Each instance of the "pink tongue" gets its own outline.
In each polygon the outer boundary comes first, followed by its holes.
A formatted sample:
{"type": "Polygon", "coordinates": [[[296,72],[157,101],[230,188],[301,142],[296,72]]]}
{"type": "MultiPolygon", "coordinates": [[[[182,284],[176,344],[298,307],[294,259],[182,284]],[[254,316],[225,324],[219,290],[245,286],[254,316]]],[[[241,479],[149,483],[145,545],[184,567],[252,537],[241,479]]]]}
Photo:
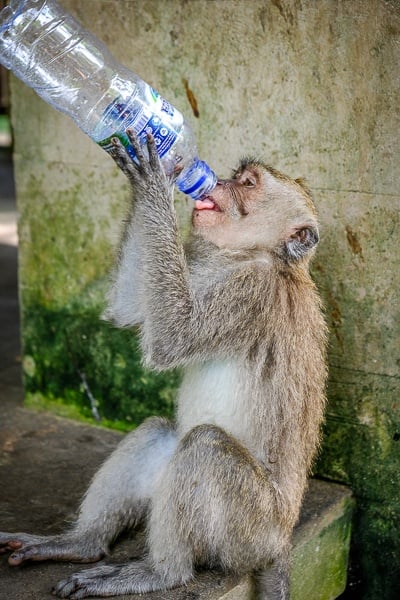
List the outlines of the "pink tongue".
{"type": "Polygon", "coordinates": [[[199,210],[214,209],[215,205],[213,201],[207,198],[202,199],[204,200],[196,200],[195,203],[196,209],[199,210]]]}

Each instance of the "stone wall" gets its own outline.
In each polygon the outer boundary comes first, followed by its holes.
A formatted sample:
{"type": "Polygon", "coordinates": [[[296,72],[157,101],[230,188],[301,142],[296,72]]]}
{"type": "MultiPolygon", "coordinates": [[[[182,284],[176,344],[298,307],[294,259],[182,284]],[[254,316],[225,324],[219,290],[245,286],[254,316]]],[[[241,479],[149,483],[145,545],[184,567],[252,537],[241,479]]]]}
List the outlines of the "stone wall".
{"type": "MultiPolygon", "coordinates": [[[[323,449],[317,470],[321,475],[351,484],[359,504],[354,539],[353,583],[366,599],[397,598],[400,560],[399,526],[400,442],[400,322],[399,305],[400,253],[396,242],[400,235],[399,152],[399,114],[400,4],[395,0],[319,0],[169,0],[65,0],[61,3],[105,42],[117,58],[148,81],[190,119],[197,136],[201,156],[222,176],[228,175],[241,155],[253,154],[293,176],[305,176],[314,193],[321,220],[321,242],[313,270],[322,293],[331,332],[329,402],[323,449]],[[195,117],[186,92],[189,86],[197,102],[199,117],[195,117]]],[[[114,332],[97,320],[103,301],[105,278],[113,257],[127,203],[127,186],[110,159],[65,117],[48,107],[19,81],[11,81],[17,191],[20,214],[20,290],[23,314],[24,366],[29,397],[87,402],[86,381],[107,417],[136,422],[155,407],[170,413],[176,379],[155,380],[139,369],[137,355],[125,333],[114,332]]],[[[190,209],[190,201],[179,199],[182,216],[190,209]]]]}

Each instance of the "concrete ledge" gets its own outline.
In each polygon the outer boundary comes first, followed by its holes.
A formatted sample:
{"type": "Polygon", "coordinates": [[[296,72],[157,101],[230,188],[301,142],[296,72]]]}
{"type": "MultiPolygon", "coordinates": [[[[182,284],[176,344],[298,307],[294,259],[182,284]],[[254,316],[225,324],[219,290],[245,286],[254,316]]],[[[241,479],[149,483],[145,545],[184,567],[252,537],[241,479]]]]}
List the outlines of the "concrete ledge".
{"type": "MultiPolygon", "coordinates": [[[[36,413],[19,406],[21,390],[7,386],[7,398],[1,392],[0,423],[0,529],[48,534],[62,530],[65,522],[73,518],[78,503],[94,471],[120,440],[120,434],[58,418],[48,413],[36,413]]],[[[292,600],[329,600],[337,597],[345,587],[352,506],[351,494],[345,487],[312,479],[305,502],[301,520],[295,532],[292,575],[292,600]]],[[[82,569],[81,565],[53,563],[38,563],[16,568],[10,568],[3,556],[0,561],[0,597],[10,600],[41,600],[52,597],[50,591],[55,582],[73,572],[82,569]]],[[[251,579],[245,578],[240,580],[217,573],[204,572],[188,587],[158,594],[147,594],[148,600],[179,600],[190,599],[225,600],[250,600],[253,594],[251,579]]],[[[127,537],[115,547],[110,560],[119,562],[140,554],[140,535],[139,540],[127,537]]],[[[136,595],[122,597],[132,600],[136,595]]]]}

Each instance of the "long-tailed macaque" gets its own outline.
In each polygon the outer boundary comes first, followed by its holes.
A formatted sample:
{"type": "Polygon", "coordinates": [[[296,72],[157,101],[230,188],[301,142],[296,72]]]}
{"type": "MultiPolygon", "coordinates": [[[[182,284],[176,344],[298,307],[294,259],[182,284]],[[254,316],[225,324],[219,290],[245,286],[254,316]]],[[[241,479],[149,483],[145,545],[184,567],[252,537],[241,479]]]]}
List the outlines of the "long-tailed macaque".
{"type": "Polygon", "coordinates": [[[78,572],[55,586],[57,596],[72,599],[163,590],[184,584],[193,578],[196,566],[209,566],[240,574],[252,572],[256,577],[260,598],[286,600],[289,596],[288,571],[291,533],[296,523],[311,464],[318,445],[324,406],[326,332],[319,299],[307,267],[319,238],[314,204],[304,185],[257,161],[243,160],[231,179],[220,180],[212,193],[194,205],[190,243],[184,248],[178,234],[171,182],[161,167],[152,136],[147,137],[147,155],[133,134],[129,134],[139,162],[134,163],[118,140],[114,141],[113,158],[130,180],[133,190],[132,206],[110,294],[106,316],[122,327],[139,326],[144,363],[156,370],[184,367],[183,381],[178,394],[176,423],[154,416],[127,436],[96,474],[83,500],[76,523],[67,533],[48,537],[26,534],[0,534],[2,552],[10,551],[9,564],[48,559],[86,562],[99,561],[122,530],[147,519],[147,551],[143,559],[125,564],[100,566],[78,572]]]}

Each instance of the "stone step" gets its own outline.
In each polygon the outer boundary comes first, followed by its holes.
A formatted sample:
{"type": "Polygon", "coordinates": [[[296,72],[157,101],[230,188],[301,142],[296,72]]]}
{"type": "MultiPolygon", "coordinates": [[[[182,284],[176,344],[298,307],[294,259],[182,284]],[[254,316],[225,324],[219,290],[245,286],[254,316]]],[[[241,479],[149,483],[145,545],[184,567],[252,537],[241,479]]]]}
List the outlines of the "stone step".
{"type": "MultiPolygon", "coordinates": [[[[61,531],[64,523],[72,519],[80,499],[97,467],[121,439],[118,433],[56,417],[51,414],[34,412],[16,405],[13,393],[20,394],[20,390],[9,387],[6,396],[3,389],[0,396],[0,529],[5,530],[49,534],[61,531]]],[[[292,571],[292,600],[329,600],[337,597],[344,589],[345,585],[353,502],[349,490],[343,486],[311,479],[300,522],[295,530],[292,571]]],[[[83,567],[69,563],[37,563],[18,568],[10,568],[3,556],[0,561],[0,597],[9,600],[44,600],[51,597],[51,589],[55,582],[83,567]]],[[[146,595],[146,600],[182,600],[186,599],[223,600],[251,600],[253,593],[251,577],[239,579],[214,572],[201,572],[191,585],[159,594],[155,593],[146,595]]],[[[137,539],[126,537],[115,548],[109,560],[120,562],[136,555],[140,550],[137,539]]],[[[118,599],[133,600],[142,596],[118,596],[118,599]]]]}

